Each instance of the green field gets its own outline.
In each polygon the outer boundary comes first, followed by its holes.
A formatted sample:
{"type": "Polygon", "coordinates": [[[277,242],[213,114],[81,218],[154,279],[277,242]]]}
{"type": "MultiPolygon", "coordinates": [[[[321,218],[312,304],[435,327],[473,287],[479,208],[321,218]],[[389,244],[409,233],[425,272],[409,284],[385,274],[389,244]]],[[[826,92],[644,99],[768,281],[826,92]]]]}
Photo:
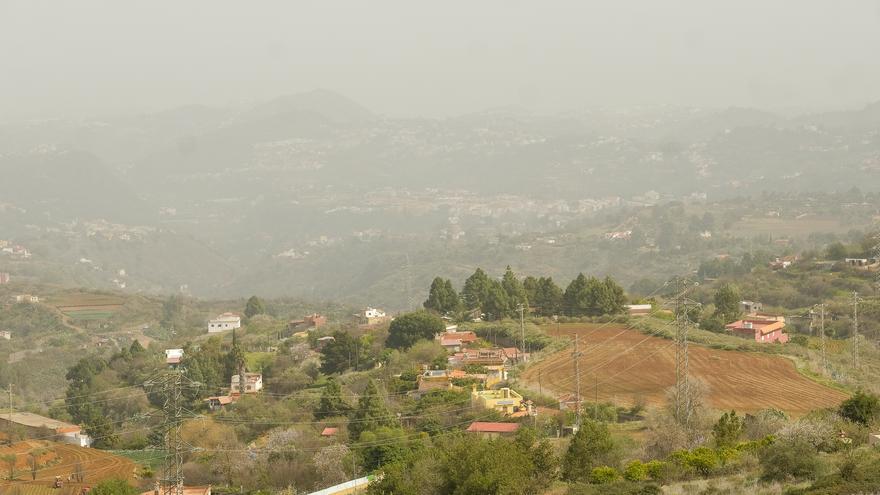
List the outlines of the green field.
{"type": "Polygon", "coordinates": [[[99,320],[108,319],[112,317],[115,311],[99,310],[93,310],[90,309],[86,310],[73,310],[63,311],[64,315],[70,318],[78,320],[99,320]]]}
{"type": "Polygon", "coordinates": [[[160,472],[164,460],[165,450],[109,450],[109,453],[130,459],[139,465],[149,467],[155,472],[160,472]]]}

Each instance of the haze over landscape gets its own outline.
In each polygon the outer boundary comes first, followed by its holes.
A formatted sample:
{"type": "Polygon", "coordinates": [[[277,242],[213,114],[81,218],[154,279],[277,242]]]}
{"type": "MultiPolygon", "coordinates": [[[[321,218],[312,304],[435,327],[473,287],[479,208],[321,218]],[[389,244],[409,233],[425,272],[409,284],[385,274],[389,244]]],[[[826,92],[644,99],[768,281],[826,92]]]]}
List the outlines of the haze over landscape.
{"type": "Polygon", "coordinates": [[[626,1],[308,1],[0,1],[0,387],[0,495],[329,495],[454,495],[858,494],[880,489],[880,0],[770,2],[626,1]]]}

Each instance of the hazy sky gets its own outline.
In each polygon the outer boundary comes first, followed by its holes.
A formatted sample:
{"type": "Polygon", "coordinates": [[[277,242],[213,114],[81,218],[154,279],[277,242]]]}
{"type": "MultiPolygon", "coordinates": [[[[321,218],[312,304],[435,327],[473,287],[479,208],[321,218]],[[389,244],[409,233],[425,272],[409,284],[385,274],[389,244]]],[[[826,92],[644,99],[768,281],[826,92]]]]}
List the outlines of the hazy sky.
{"type": "Polygon", "coordinates": [[[520,105],[541,111],[589,105],[652,104],[743,105],[770,108],[805,107],[852,107],[880,99],[880,0],[700,0],[586,1],[443,0],[281,1],[166,0],[0,0],[0,120],[35,117],[97,115],[108,112],[156,110],[188,103],[243,104],[316,88],[334,89],[385,115],[448,115],[502,105],[520,105]]]}

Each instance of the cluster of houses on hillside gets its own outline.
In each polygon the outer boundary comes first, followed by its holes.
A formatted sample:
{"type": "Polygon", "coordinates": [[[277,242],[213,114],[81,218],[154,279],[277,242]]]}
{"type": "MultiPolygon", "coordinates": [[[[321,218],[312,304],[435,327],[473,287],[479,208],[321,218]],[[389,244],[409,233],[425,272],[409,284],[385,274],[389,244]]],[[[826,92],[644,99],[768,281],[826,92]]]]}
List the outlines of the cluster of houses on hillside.
{"type": "MultiPolygon", "coordinates": [[[[426,366],[417,379],[417,389],[413,394],[420,395],[436,389],[456,389],[471,388],[471,402],[472,406],[495,411],[510,417],[517,417],[533,414],[533,404],[511,388],[504,387],[497,389],[492,388],[507,380],[509,368],[528,359],[528,354],[515,347],[479,347],[480,340],[474,332],[458,330],[456,325],[447,326],[446,331],[436,335],[436,341],[449,352],[446,369],[430,369],[426,366]]],[[[480,425],[473,427],[479,429],[480,425]]]]}
{"type": "Polygon", "coordinates": [[[14,244],[10,241],[0,239],[0,255],[3,255],[11,257],[15,259],[27,259],[31,258],[32,254],[26,247],[16,244],[14,244]]]}

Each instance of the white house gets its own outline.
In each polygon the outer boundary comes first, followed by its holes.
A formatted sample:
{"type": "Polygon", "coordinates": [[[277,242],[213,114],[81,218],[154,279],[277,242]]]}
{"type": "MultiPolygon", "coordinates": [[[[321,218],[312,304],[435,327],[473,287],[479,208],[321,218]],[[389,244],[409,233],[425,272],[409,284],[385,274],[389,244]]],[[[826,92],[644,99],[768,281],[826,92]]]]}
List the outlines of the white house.
{"type": "Polygon", "coordinates": [[[39,297],[34,295],[26,294],[15,295],[15,301],[18,303],[39,303],[39,297]]]}
{"type": "Polygon", "coordinates": [[[0,339],[11,340],[11,336],[13,334],[9,331],[0,331],[0,339]]]}
{"type": "Polygon", "coordinates": [[[217,333],[241,327],[241,317],[233,313],[228,312],[220,315],[214,319],[208,321],[208,333],[217,333]]]}
{"type": "Polygon", "coordinates": [[[0,414],[0,424],[5,429],[10,422],[19,427],[23,428],[27,433],[36,435],[45,433],[43,429],[48,429],[52,431],[59,441],[70,444],[77,445],[81,447],[89,447],[91,444],[91,439],[87,434],[83,433],[80,426],[53,419],[28,412],[11,412],[9,413],[0,414]]]}
{"type": "MultiPolygon", "coordinates": [[[[261,373],[253,373],[245,372],[246,382],[244,394],[246,394],[259,392],[263,388],[262,375],[261,373]]],[[[240,379],[238,374],[232,376],[231,380],[230,393],[232,395],[241,394],[240,385],[240,379]]]]}
{"type": "Polygon", "coordinates": [[[368,307],[359,313],[362,323],[369,325],[375,325],[384,323],[388,321],[388,317],[384,311],[380,309],[368,307]]]}

